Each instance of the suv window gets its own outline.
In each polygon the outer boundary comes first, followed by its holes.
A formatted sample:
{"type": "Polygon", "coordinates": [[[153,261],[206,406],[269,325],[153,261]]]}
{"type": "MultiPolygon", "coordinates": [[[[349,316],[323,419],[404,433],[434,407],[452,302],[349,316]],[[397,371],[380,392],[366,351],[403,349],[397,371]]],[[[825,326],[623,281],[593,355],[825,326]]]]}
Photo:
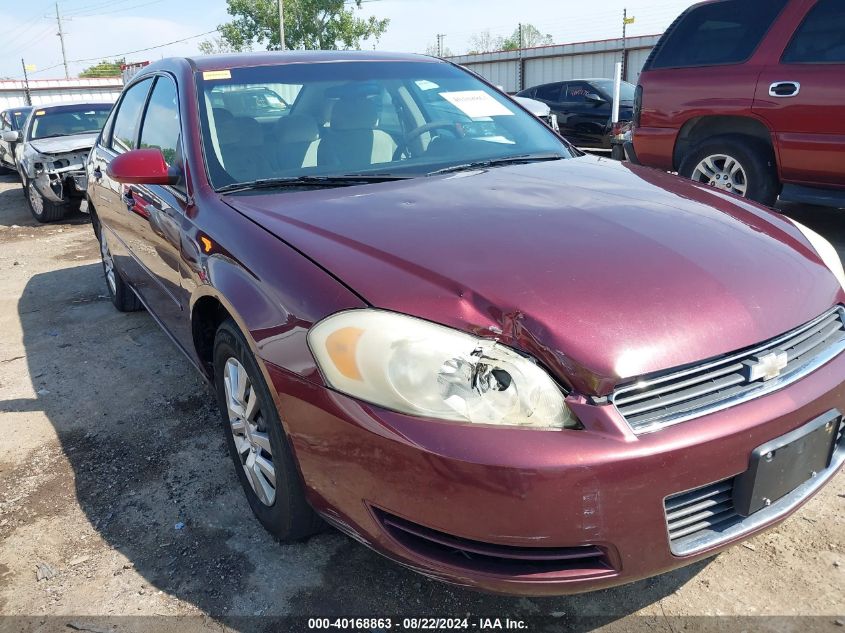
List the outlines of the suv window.
{"type": "Polygon", "coordinates": [[[782,59],[783,63],[845,63],[845,8],[840,0],[820,0],[810,12],[795,34],[784,54],[782,59]]]}
{"type": "Polygon", "coordinates": [[[121,153],[134,149],[140,118],[152,81],[151,79],[146,79],[128,88],[119,106],[114,124],[112,138],[112,150],[121,153]]]}
{"type": "Polygon", "coordinates": [[[533,98],[548,101],[557,102],[561,100],[560,98],[562,90],[562,84],[558,83],[554,84],[550,84],[537,87],[533,98]]]}
{"type": "Polygon", "coordinates": [[[2,112],[0,115],[0,127],[3,131],[7,131],[12,129],[11,127],[11,123],[8,116],[7,112],[2,112]]]}
{"type": "Polygon", "coordinates": [[[695,7],[687,11],[664,36],[651,63],[649,68],[677,68],[741,63],[748,60],[786,4],[787,0],[722,0],[722,1],[695,7]]]}
{"type": "MultiPolygon", "coordinates": [[[[143,120],[140,137],[139,148],[157,148],[161,150],[168,166],[181,166],[182,162],[181,137],[177,92],[175,84],[169,77],[159,77],[152,92],[143,120]]],[[[174,187],[183,191],[181,183],[174,187]]]]}

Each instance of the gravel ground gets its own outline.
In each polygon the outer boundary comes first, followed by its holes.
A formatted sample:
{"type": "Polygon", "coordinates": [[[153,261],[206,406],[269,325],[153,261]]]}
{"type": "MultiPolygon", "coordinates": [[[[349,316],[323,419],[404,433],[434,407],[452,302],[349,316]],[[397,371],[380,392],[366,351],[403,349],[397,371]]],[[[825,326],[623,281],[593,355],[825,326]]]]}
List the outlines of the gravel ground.
{"type": "MultiPolygon", "coordinates": [[[[202,616],[182,621],[207,630],[262,628],[260,616],[390,615],[403,614],[457,616],[469,614],[527,619],[543,631],[604,626],[621,632],[641,625],[669,631],[703,630],[708,620],[675,619],[686,615],[820,616],[812,621],[777,620],[779,630],[806,630],[811,622],[821,630],[843,630],[845,571],[845,477],[840,473],[826,489],[785,524],[719,556],[686,569],[619,588],[585,595],[550,599],[520,599],[490,596],[442,585],[401,568],[337,532],[329,531],[301,544],[279,545],[253,519],[234,475],[209,388],[145,312],[120,315],[107,300],[95,238],[85,215],[58,224],[37,226],[28,213],[20,186],[11,175],[0,179],[0,435],[0,615],[27,619],[0,618],[0,629],[15,630],[168,630],[175,620],[96,620],[96,616],[202,616]]],[[[840,212],[791,206],[786,211],[831,238],[843,252],[845,236],[840,212]]]]}

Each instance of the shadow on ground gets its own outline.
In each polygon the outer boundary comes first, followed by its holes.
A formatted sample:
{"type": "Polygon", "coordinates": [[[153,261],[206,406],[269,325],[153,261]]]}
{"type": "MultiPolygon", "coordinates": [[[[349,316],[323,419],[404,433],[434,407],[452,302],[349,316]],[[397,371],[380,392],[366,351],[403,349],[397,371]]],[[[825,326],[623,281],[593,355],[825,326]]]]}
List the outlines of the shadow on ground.
{"type": "MultiPolygon", "coordinates": [[[[66,504],[77,504],[109,547],[122,553],[150,585],[217,617],[236,615],[294,615],[298,616],[406,614],[435,615],[549,616],[562,627],[571,617],[591,617],[606,623],[637,611],[676,591],[706,566],[707,562],[628,586],[587,595],[546,599],[520,599],[485,595],[433,582],[386,560],[351,539],[332,531],[316,536],[306,543],[289,545],[276,544],[252,518],[225,450],[222,429],[209,389],[146,313],[119,314],[106,298],[100,265],[88,264],[36,275],[29,281],[18,305],[29,372],[37,397],[0,403],[2,411],[43,411],[51,422],[71,469],[31,498],[53,499],[64,486],[66,504]]],[[[42,512],[57,512],[46,501],[42,512]]]]}

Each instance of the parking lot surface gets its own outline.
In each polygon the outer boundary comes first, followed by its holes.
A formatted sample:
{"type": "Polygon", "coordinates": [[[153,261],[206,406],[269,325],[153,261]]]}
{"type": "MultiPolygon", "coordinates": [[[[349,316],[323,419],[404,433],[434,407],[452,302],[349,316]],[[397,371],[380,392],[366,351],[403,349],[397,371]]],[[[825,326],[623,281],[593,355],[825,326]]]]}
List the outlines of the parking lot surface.
{"type": "MultiPolygon", "coordinates": [[[[0,613],[7,615],[53,615],[72,623],[82,616],[112,615],[309,616],[345,615],[372,616],[407,614],[445,616],[542,617],[563,626],[585,615],[613,630],[625,630],[630,617],[643,616],[659,630],[674,630],[671,617],[693,615],[813,615],[833,630],[845,611],[841,588],[845,585],[845,475],[840,473],[821,493],[784,524],[714,558],[667,575],[592,594],[548,599],[520,599],[480,594],[432,581],[382,558],[351,539],[330,529],[304,543],[280,546],[254,521],[233,471],[210,389],[146,313],[120,314],[107,299],[98,250],[87,216],[78,215],[54,225],[37,225],[31,218],[16,178],[0,175],[0,535],[0,613]]],[[[845,255],[845,211],[790,206],[784,210],[829,238],[845,255]]]]}

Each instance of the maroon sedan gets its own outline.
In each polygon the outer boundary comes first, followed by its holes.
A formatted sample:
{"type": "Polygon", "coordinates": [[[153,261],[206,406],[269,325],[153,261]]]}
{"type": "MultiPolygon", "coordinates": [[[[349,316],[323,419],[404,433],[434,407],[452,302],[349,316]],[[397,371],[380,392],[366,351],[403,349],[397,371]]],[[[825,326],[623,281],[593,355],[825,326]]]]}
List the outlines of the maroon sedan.
{"type": "Polygon", "coordinates": [[[89,158],[89,199],[111,298],[120,311],[145,307],[216,388],[229,449],[250,505],[261,523],[280,540],[303,539],[328,522],[389,558],[436,579],[497,592],[534,595],[577,592],[628,582],[694,562],[784,519],[829,481],[845,460],[840,411],[845,411],[845,275],[831,244],[805,228],[738,197],[649,169],[581,155],[518,104],[458,66],[427,57],[359,52],[320,52],[170,59],[148,66],[126,87],[89,158]]]}

